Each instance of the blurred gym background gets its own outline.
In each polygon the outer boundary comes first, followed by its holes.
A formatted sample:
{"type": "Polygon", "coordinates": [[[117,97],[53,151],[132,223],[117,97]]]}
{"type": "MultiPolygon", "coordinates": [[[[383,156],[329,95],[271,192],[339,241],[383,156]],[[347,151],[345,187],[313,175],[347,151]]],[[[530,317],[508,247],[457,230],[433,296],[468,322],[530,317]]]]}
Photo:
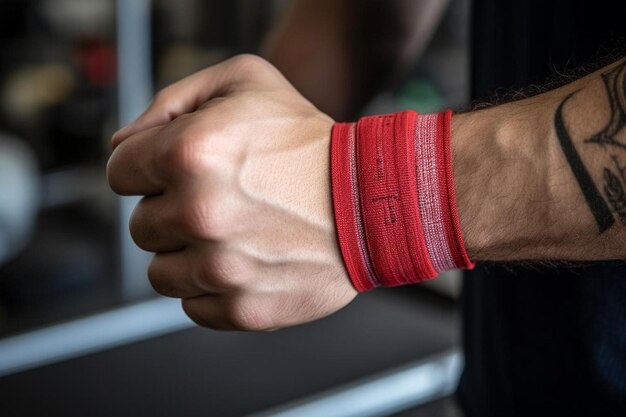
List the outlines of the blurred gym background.
{"type": "MultiPolygon", "coordinates": [[[[309,325],[267,334],[223,333],[197,328],[182,314],[177,301],[159,297],[151,290],[144,271],[150,255],[135,248],[127,234],[127,219],[136,199],[118,198],[109,190],[104,175],[111,133],[141,113],[155,90],[197,70],[240,52],[256,52],[288,1],[228,0],[1,0],[0,5],[0,415],[5,416],[242,416],[246,415],[335,416],[460,416],[451,397],[462,365],[457,314],[458,277],[453,274],[423,286],[370,292],[336,315],[309,325]]],[[[453,0],[436,34],[408,76],[368,104],[367,114],[410,108],[425,112],[467,104],[468,0],[453,0]]]]}

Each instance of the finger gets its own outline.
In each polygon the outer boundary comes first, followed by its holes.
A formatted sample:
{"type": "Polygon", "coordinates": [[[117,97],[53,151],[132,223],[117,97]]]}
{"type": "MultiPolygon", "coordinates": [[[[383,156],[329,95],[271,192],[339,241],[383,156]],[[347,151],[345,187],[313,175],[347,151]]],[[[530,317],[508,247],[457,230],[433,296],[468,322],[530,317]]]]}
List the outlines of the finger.
{"type": "Polygon", "coordinates": [[[195,73],[165,88],[158,93],[144,113],[138,117],[135,121],[116,132],[112,138],[112,144],[114,148],[136,132],[156,126],[165,124],[183,114],[193,112],[206,101],[214,97],[218,97],[227,93],[234,84],[247,79],[258,70],[270,66],[263,59],[250,55],[240,55],[195,73]]]}
{"type": "Polygon", "coordinates": [[[130,136],[124,143],[114,149],[107,164],[107,176],[109,184],[113,191],[121,195],[154,195],[164,192],[164,182],[161,177],[157,162],[157,156],[161,143],[165,139],[159,138],[159,134],[163,132],[163,127],[157,126],[130,136]]]}
{"type": "Polygon", "coordinates": [[[211,294],[217,294],[223,291],[212,287],[197,276],[193,266],[193,250],[185,249],[180,251],[164,253],[157,253],[153,258],[148,268],[148,276],[151,284],[155,291],[164,296],[179,298],[188,298],[211,294]]]}
{"type": "Polygon", "coordinates": [[[184,299],[182,302],[184,311],[193,321],[202,326],[220,330],[232,330],[251,331],[272,330],[276,328],[274,325],[274,318],[270,317],[270,310],[260,307],[259,302],[255,302],[251,299],[234,294],[214,296],[209,295],[184,299]]]}
{"type": "Polygon", "coordinates": [[[169,252],[179,250],[189,244],[190,240],[184,238],[180,232],[179,219],[177,212],[178,203],[172,193],[163,194],[163,195],[143,197],[134,209],[130,219],[129,227],[131,236],[136,244],[141,248],[150,252],[169,252]]]}
{"type": "Polygon", "coordinates": [[[193,321],[200,326],[211,328],[217,330],[235,330],[237,329],[227,317],[227,311],[224,306],[224,300],[222,296],[210,295],[205,295],[197,297],[183,299],[181,303],[185,314],[193,321]]]}

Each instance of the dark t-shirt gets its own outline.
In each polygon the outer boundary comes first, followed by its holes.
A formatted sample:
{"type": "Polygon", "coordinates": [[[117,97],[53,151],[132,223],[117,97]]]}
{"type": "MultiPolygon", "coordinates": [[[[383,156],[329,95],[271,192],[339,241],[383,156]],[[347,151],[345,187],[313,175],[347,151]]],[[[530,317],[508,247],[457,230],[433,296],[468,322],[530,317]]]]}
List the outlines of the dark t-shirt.
{"type": "MultiPolygon", "coordinates": [[[[571,268],[505,266],[501,265],[482,266],[466,274],[463,291],[465,368],[459,389],[459,397],[468,417],[511,416],[626,416],[626,262],[602,262],[571,268]]],[[[626,1],[588,0],[518,0],[474,0],[473,20],[472,91],[474,98],[488,99],[494,92],[523,88],[531,84],[542,84],[551,74],[598,61],[626,37],[626,1]]]]}

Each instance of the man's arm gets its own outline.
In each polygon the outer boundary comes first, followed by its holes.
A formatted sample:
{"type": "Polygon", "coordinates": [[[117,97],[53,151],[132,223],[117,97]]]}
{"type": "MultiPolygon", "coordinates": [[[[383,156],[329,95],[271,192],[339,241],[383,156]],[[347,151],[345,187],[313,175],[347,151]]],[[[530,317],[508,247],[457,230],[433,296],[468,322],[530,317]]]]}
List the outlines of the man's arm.
{"type": "MultiPolygon", "coordinates": [[[[240,56],[192,75],[161,91],[141,118],[115,134],[112,140],[114,149],[106,169],[112,190],[125,195],[145,195],[133,213],[130,229],[137,245],[156,254],[147,272],[158,293],[183,299],[183,309],[198,323],[212,328],[254,330],[281,328],[321,318],[343,307],[356,296],[338,243],[332,198],[359,198],[358,193],[331,194],[330,137],[333,120],[306,101],[273,66],[258,57],[240,56]]],[[[540,96],[453,117],[452,148],[458,210],[469,256],[475,260],[571,259],[590,260],[626,258],[624,211],[625,201],[624,182],[625,64],[623,60],[585,78],[540,96]]],[[[378,146],[369,141],[365,154],[377,159],[369,167],[372,180],[385,179],[385,169],[412,165],[414,160],[400,157],[387,164],[379,156],[378,146]]],[[[397,231],[397,206],[387,204],[387,211],[370,211],[382,226],[397,231]]],[[[344,159],[336,167],[352,174],[352,160],[344,159]]],[[[393,262],[399,253],[387,249],[384,255],[393,262]]],[[[397,142],[379,142],[385,153],[397,142]]],[[[373,240],[372,245],[386,246],[399,243],[373,240]]],[[[413,186],[406,180],[400,193],[413,186]]],[[[430,240],[441,244],[442,235],[430,240]]],[[[345,222],[341,226],[355,227],[355,223],[345,222]]]]}
{"type": "Polygon", "coordinates": [[[459,214],[468,252],[475,260],[597,260],[626,258],[626,116],[626,60],[621,60],[573,83],[537,96],[483,110],[455,116],[452,123],[452,147],[459,214]]]}
{"type": "Polygon", "coordinates": [[[449,0],[428,0],[424,1],[400,0],[294,0],[287,8],[265,41],[261,52],[306,98],[323,111],[338,120],[348,120],[357,116],[360,110],[385,83],[399,75],[412,63],[427,44],[438,25],[449,0]]]}

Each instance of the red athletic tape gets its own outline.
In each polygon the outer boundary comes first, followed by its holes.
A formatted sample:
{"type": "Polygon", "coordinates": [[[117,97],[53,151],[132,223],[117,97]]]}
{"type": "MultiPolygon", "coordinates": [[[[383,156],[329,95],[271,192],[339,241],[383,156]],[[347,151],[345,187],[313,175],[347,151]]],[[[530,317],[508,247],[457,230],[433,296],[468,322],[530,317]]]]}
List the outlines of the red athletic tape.
{"type": "Polygon", "coordinates": [[[357,123],[338,123],[333,126],[331,138],[331,167],[333,198],[338,238],[344,261],[350,278],[357,290],[363,291],[379,286],[392,286],[415,283],[433,278],[445,269],[474,267],[464,248],[456,207],[450,150],[450,111],[431,115],[419,115],[412,110],[399,113],[361,118],[357,123]]]}

